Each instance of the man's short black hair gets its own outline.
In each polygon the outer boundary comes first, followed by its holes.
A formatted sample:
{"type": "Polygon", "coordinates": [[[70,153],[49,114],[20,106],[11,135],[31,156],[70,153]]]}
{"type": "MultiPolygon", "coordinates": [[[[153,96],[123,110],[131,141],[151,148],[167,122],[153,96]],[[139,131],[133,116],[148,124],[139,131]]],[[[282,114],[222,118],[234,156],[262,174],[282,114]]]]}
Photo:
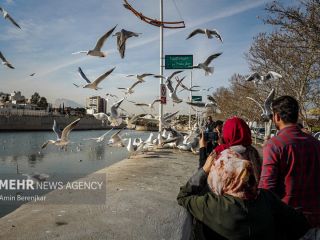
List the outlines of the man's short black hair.
{"type": "Polygon", "coordinates": [[[290,96],[283,96],[279,97],[272,102],[272,109],[274,113],[278,113],[280,116],[281,120],[285,123],[297,123],[299,115],[299,105],[296,99],[290,96]]]}
{"type": "Polygon", "coordinates": [[[222,126],[223,125],[223,121],[219,120],[218,119],[215,123],[216,127],[218,126],[222,126]]]}

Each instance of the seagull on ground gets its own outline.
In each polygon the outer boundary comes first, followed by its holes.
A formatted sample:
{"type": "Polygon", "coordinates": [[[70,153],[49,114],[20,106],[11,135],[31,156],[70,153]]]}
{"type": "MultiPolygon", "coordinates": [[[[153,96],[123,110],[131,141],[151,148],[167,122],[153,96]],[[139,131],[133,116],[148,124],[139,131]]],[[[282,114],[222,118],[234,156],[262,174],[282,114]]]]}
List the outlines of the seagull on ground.
{"type": "Polygon", "coordinates": [[[43,149],[44,148],[49,144],[53,144],[57,146],[61,146],[62,148],[66,147],[69,143],[69,135],[72,130],[76,127],[80,120],[80,118],[77,119],[65,127],[61,133],[61,131],[58,126],[55,120],[54,119],[53,130],[57,136],[57,140],[49,140],[43,144],[41,148],[43,149]]]}
{"type": "Polygon", "coordinates": [[[264,102],[264,106],[263,106],[256,100],[250,97],[245,97],[253,101],[259,106],[262,111],[261,117],[262,117],[264,121],[269,121],[272,115],[272,110],[271,105],[275,95],[275,89],[272,89],[267,97],[264,102]]]}
{"type": "Polygon", "coordinates": [[[2,12],[4,19],[7,19],[8,20],[18,28],[21,29],[21,28],[18,24],[9,14],[4,8],[0,7],[0,12],[2,12]]]}
{"type": "Polygon", "coordinates": [[[80,67],[78,67],[78,71],[80,75],[80,76],[88,83],[82,86],[84,88],[88,88],[96,90],[101,89],[103,88],[98,88],[98,84],[101,82],[109,75],[114,71],[115,67],[111,69],[97,78],[97,79],[92,82],[88,79],[80,67]]]}
{"type": "Polygon", "coordinates": [[[82,51],[76,52],[71,54],[73,54],[86,53],[87,55],[101,57],[106,57],[106,54],[103,52],[101,50],[102,47],[107,38],[111,35],[117,26],[117,25],[103,35],[97,42],[95,46],[92,50],[82,51]]]}
{"type": "Polygon", "coordinates": [[[114,34],[113,36],[117,36],[117,47],[120,54],[121,58],[124,58],[125,56],[126,43],[127,39],[134,36],[134,37],[138,37],[141,33],[137,33],[125,30],[126,29],[121,29],[121,31],[114,34]]]}
{"type": "Polygon", "coordinates": [[[118,87],[118,89],[123,90],[127,90],[125,92],[126,96],[128,93],[129,95],[135,92],[133,91],[134,87],[136,87],[139,83],[143,83],[140,81],[136,81],[133,85],[128,88],[118,87]]]}
{"type": "Polygon", "coordinates": [[[0,58],[2,62],[2,64],[12,69],[15,69],[6,59],[2,53],[1,52],[0,50],[0,58]]]}
{"type": "Polygon", "coordinates": [[[273,71],[269,71],[266,75],[262,75],[256,72],[252,74],[247,78],[246,77],[246,81],[253,81],[256,86],[257,86],[258,83],[263,83],[272,80],[277,80],[283,77],[278,73],[273,71]]]}
{"type": "Polygon", "coordinates": [[[214,59],[220,56],[223,53],[215,53],[217,54],[213,54],[208,57],[205,62],[201,63],[197,64],[199,65],[193,66],[193,68],[199,68],[204,70],[205,72],[205,76],[210,75],[213,73],[214,69],[214,67],[209,67],[209,65],[213,59],[214,59]]]}
{"type": "Polygon", "coordinates": [[[106,136],[113,130],[113,128],[111,129],[99,137],[95,138],[82,139],[85,140],[93,140],[97,142],[98,143],[103,142],[104,141],[106,136]]]}
{"type": "Polygon", "coordinates": [[[213,37],[213,36],[217,38],[222,42],[223,42],[222,38],[219,32],[215,29],[212,30],[208,29],[203,29],[197,28],[199,29],[196,29],[190,33],[186,39],[186,40],[196,35],[197,34],[204,34],[210,39],[214,38],[213,37]]]}
{"type": "Polygon", "coordinates": [[[120,135],[120,132],[124,129],[121,129],[119,130],[111,136],[110,141],[109,139],[109,144],[115,146],[119,146],[123,147],[124,146],[123,141],[124,140],[120,137],[119,133],[120,135]]]}
{"type": "Polygon", "coordinates": [[[145,82],[144,77],[151,76],[155,74],[148,73],[144,73],[140,75],[136,74],[138,75],[135,75],[131,74],[126,76],[129,77],[133,77],[133,76],[137,78],[137,81],[141,82],[145,82]]]}

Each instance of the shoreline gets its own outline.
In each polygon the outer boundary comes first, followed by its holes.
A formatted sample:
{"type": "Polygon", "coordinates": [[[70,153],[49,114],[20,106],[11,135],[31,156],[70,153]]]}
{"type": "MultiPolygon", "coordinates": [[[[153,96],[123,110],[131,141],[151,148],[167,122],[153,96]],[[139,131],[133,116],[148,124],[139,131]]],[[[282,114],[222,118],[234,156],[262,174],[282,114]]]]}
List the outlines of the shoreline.
{"type": "MultiPolygon", "coordinates": [[[[82,179],[87,180],[94,179],[96,174],[104,174],[106,181],[105,203],[101,204],[78,204],[77,200],[82,196],[77,192],[63,192],[53,191],[45,195],[58,199],[62,199],[66,204],[47,204],[28,202],[0,219],[0,238],[7,239],[113,239],[180,239],[182,232],[182,227],[185,215],[184,209],[177,204],[176,199],[180,186],[185,184],[187,180],[197,168],[198,156],[190,153],[171,150],[160,149],[146,154],[133,156],[90,174],[82,179]]],[[[98,194],[91,194],[88,200],[97,201],[98,194]]]]}

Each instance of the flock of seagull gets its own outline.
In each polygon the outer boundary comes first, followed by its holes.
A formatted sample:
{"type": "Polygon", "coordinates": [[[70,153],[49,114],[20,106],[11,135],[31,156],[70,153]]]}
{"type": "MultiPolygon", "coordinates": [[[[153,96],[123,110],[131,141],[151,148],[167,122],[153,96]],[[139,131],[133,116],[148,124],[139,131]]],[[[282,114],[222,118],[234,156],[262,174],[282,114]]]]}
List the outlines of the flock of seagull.
{"type": "MultiPolygon", "coordinates": [[[[104,123],[108,120],[114,126],[120,125],[122,120],[120,117],[118,109],[124,100],[131,102],[140,107],[146,107],[153,109],[155,103],[160,102],[160,99],[155,99],[150,103],[140,103],[127,100],[128,95],[132,95],[137,87],[145,82],[145,78],[149,77],[158,78],[163,78],[170,97],[173,103],[178,104],[184,102],[192,106],[201,108],[212,107],[218,107],[217,101],[211,95],[207,95],[207,102],[200,102],[186,101],[180,98],[177,94],[183,91],[188,91],[193,92],[200,91],[199,86],[192,86],[188,87],[183,84],[185,77],[178,77],[184,71],[178,70],[167,76],[158,75],[150,73],[134,74],[127,75],[127,77],[134,78],[135,82],[130,87],[118,87],[118,89],[124,91],[124,97],[120,99],[114,94],[107,93],[106,96],[114,98],[118,100],[112,105],[109,113],[95,113],[93,116],[104,123]]],[[[152,145],[174,146],[186,150],[196,149],[197,144],[194,135],[199,129],[186,135],[175,130],[169,121],[177,112],[161,119],[164,124],[164,130],[170,134],[160,133],[155,140],[152,135],[146,140],[134,140],[128,139],[128,149],[130,153],[134,149],[143,149],[152,145]]],[[[117,27],[116,25],[101,36],[97,41],[94,47],[89,50],[75,52],[71,54],[84,54],[95,57],[104,58],[108,54],[102,51],[103,46],[110,36],[116,37],[117,48],[121,58],[125,58],[126,42],[133,37],[139,37],[143,34],[122,29],[114,34],[113,33],[117,27]]],[[[48,144],[53,144],[57,146],[64,147],[68,145],[70,132],[76,127],[80,120],[78,119],[66,126],[61,132],[55,120],[53,126],[53,130],[57,136],[56,140],[47,140],[41,148],[45,148],[48,144]]],[[[99,85],[105,79],[112,74],[116,67],[110,69],[92,81],[86,76],[81,67],[78,67],[78,72],[80,76],[85,82],[85,84],[72,83],[74,86],[96,90],[102,89],[99,85]]],[[[274,71],[270,71],[265,75],[258,73],[254,73],[247,78],[246,81],[252,81],[256,86],[270,80],[275,80],[283,77],[274,71]]],[[[222,35],[215,29],[203,29],[199,28],[194,30],[187,36],[186,40],[190,39],[197,35],[203,35],[209,39],[216,38],[223,44],[222,35]]],[[[220,56],[222,52],[209,55],[205,61],[193,66],[194,69],[203,69],[205,76],[213,74],[215,68],[210,65],[212,61],[220,56]]],[[[268,96],[263,107],[257,100],[247,97],[258,105],[262,110],[262,116],[265,120],[270,114],[270,105],[275,93],[273,89],[268,96]]],[[[109,140],[110,144],[116,145],[118,144],[123,145],[123,141],[119,135],[122,130],[118,130],[109,140]]],[[[5,19],[9,21],[16,27],[21,29],[17,22],[0,6],[0,11],[5,19]]],[[[2,64],[9,68],[14,69],[14,67],[4,56],[0,50],[0,57],[2,64]]],[[[100,137],[90,139],[99,142],[103,142],[108,132],[100,137]]],[[[210,87],[201,91],[210,91],[210,87]]],[[[35,76],[34,72],[29,76],[35,76]]]]}

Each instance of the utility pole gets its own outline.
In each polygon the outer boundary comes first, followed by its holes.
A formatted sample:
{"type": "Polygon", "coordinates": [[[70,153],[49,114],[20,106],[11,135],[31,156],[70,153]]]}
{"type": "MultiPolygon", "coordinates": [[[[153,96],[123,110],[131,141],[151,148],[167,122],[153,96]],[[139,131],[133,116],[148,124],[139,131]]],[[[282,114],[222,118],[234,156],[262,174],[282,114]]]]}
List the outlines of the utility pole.
{"type": "MultiPolygon", "coordinates": [[[[191,130],[191,104],[189,107],[189,130],[191,130]]],[[[191,89],[192,87],[192,72],[191,70],[190,85],[190,91],[191,89]]],[[[190,92],[190,101],[192,101],[192,92],[191,90],[190,92]]]]}
{"type": "MultiPolygon", "coordinates": [[[[160,27],[160,76],[163,76],[163,24],[161,24],[160,27]]],[[[159,106],[159,132],[161,132],[162,128],[163,109],[163,103],[160,103],[159,106]]],[[[163,0],[160,0],[160,22],[163,22],[163,0]]],[[[161,87],[163,83],[163,78],[160,78],[160,84],[159,89],[160,95],[161,97],[161,87]]]]}

